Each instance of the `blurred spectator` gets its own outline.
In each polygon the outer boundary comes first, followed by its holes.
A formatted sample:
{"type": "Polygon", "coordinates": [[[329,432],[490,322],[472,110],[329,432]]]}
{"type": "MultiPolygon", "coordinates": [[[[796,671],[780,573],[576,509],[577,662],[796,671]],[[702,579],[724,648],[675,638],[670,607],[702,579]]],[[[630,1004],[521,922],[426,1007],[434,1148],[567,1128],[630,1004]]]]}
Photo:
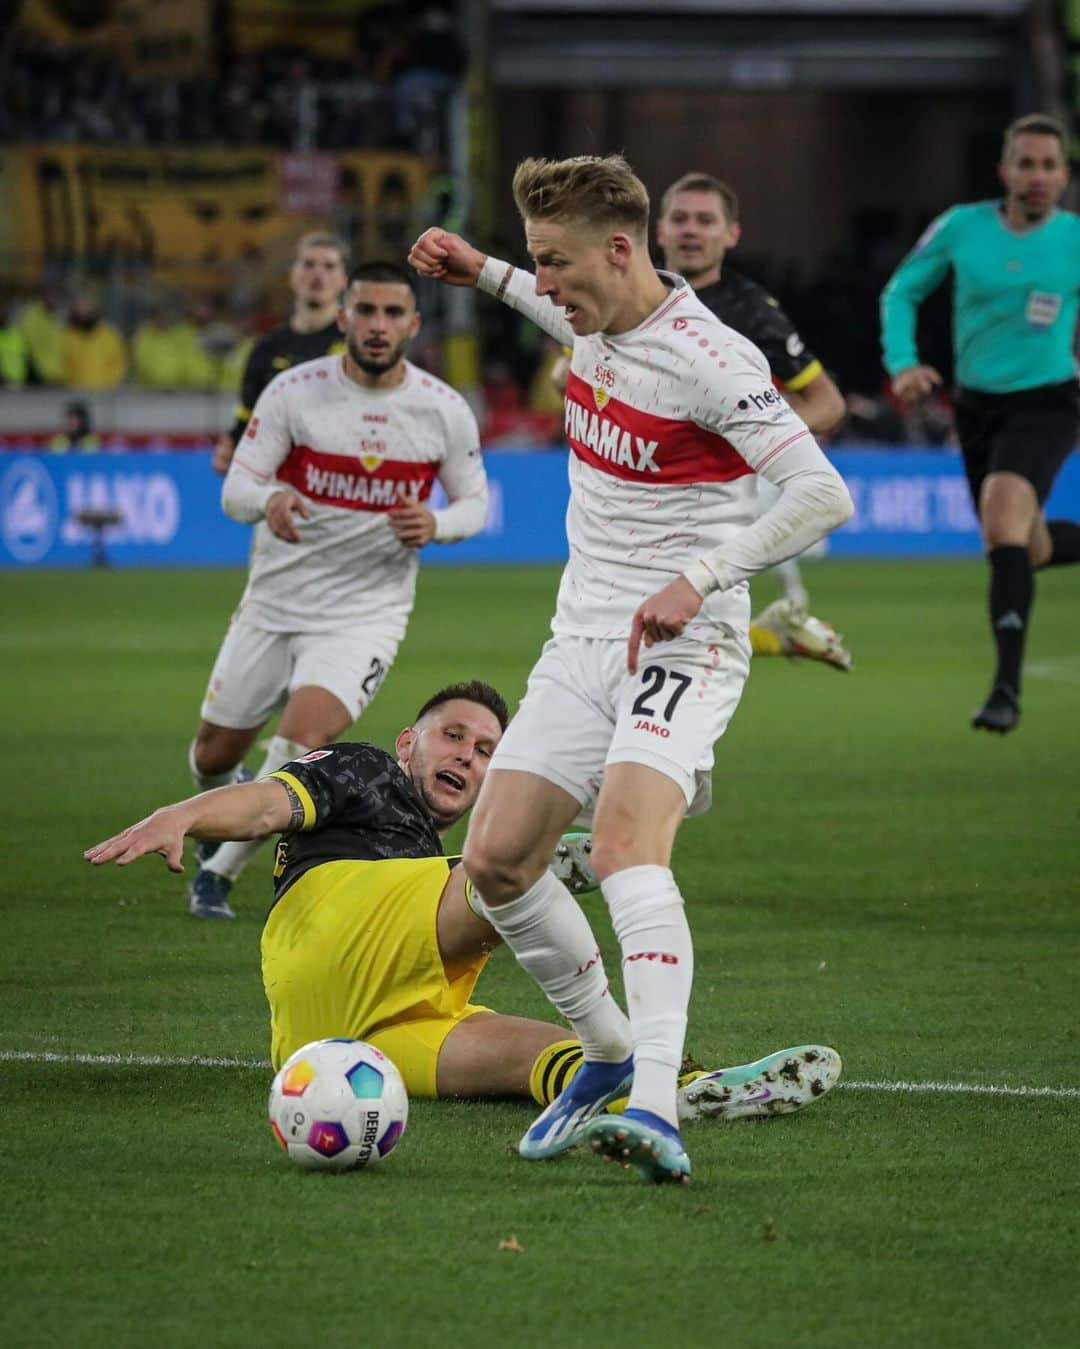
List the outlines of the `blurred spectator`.
{"type": "Polygon", "coordinates": [[[85,403],[77,401],[66,404],[62,429],[49,443],[49,449],[55,453],[79,452],[88,453],[96,452],[102,447],[99,438],[93,433],[89,409],[85,403]]]}
{"type": "Polygon", "coordinates": [[[442,140],[443,108],[446,100],[462,79],[466,66],[465,52],[454,30],[454,17],[444,5],[428,4],[408,27],[392,89],[396,130],[401,141],[426,154],[438,151],[442,140]]]}
{"type": "Polygon", "coordinates": [[[182,335],[183,360],[180,383],[183,388],[208,390],[220,387],[225,358],[236,344],[238,333],[234,326],[221,317],[216,299],[200,296],[190,302],[188,319],[178,327],[182,335]]]}
{"type": "Polygon", "coordinates": [[[29,373],[29,351],[24,334],[16,321],[14,299],[9,293],[0,292],[0,385],[16,387],[26,384],[29,373]]]}
{"type": "Polygon", "coordinates": [[[63,330],[63,372],[61,382],[73,388],[92,390],[114,389],[123,379],[125,372],[125,349],[123,340],[118,330],[102,318],[97,298],[87,292],[77,294],[71,305],[66,326],[63,330]]]}
{"type": "Polygon", "coordinates": [[[46,287],[39,296],[29,301],[20,311],[18,322],[25,339],[30,359],[30,374],[32,382],[47,384],[61,384],[64,380],[64,349],[63,326],[57,292],[52,287],[46,287]]]}
{"type": "Polygon", "coordinates": [[[183,381],[188,342],[183,328],[168,312],[163,305],[152,310],[145,321],[136,328],[132,344],[132,371],[135,382],[142,387],[156,389],[172,389],[180,387],[183,381]]]}
{"type": "Polygon", "coordinates": [[[258,330],[254,316],[248,316],[243,325],[243,331],[236,342],[222,360],[217,387],[222,391],[239,396],[242,384],[243,373],[258,336],[258,330]]]}

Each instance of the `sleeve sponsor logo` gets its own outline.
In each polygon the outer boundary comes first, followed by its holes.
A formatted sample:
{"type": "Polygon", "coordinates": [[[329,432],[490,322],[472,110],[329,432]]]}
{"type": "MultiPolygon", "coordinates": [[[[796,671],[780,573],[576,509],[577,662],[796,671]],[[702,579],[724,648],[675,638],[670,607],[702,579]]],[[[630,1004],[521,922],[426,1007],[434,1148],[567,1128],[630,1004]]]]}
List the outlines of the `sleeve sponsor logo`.
{"type": "Polygon", "coordinates": [[[308,763],[316,762],[331,756],[334,751],[327,749],[313,750],[299,759],[295,762],[308,763]]]}
{"type": "Polygon", "coordinates": [[[805,345],[799,336],[796,332],[792,332],[787,338],[785,344],[785,348],[788,354],[793,357],[797,357],[805,351],[805,345]]]}
{"type": "Polygon", "coordinates": [[[258,433],[259,421],[259,417],[252,417],[245,432],[245,438],[254,439],[258,433]]]}
{"type": "Polygon", "coordinates": [[[746,411],[751,404],[759,411],[776,409],[787,403],[773,386],[758,394],[750,393],[746,398],[740,399],[737,405],[740,410],[746,411]]]}

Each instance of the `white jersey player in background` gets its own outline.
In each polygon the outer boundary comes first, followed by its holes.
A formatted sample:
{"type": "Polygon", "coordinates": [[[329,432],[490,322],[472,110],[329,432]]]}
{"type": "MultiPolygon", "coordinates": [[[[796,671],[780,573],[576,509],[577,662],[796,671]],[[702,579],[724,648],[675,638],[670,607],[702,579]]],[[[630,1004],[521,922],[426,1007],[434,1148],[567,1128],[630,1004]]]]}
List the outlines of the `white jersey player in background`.
{"type": "Polygon", "coordinates": [[[809,546],[852,514],[851,497],[804,424],[775,389],[762,353],[707,311],[682,278],[656,272],[648,255],[648,194],[622,157],[522,161],[513,182],[536,277],[477,251],[456,235],[430,229],[416,242],[409,259],[423,275],[491,292],[574,349],[565,400],[572,494],[567,519],[570,553],[548,642],[530,676],[527,693],[493,759],[469,829],[464,863],[477,891],[476,903],[581,1038],[587,1063],[564,1093],[542,1113],[518,1145],[525,1158],[552,1157],[581,1140],[656,1180],[686,1180],[691,1168],[677,1126],[676,1093],[692,979],[693,947],[680,893],[669,865],[676,832],[688,809],[708,806],[713,748],[737,705],[749,665],[747,577],[809,546]],[[592,858],[621,949],[629,1020],[613,1000],[589,921],[563,885],[546,870],[546,861],[575,817],[586,812],[594,817],[592,858]],[[754,472],[782,489],[770,508],[758,516],[754,472]],[[629,1086],[629,1107],[620,1117],[597,1113],[629,1086]]]}
{"type": "MultiPolygon", "coordinates": [[[[223,484],[222,505],[232,518],[257,524],[247,586],[214,665],[189,763],[201,790],[244,779],[243,759],[272,712],[283,709],[258,777],[313,749],[338,739],[371,701],[394,660],[414,603],[419,548],[429,542],[453,542],[477,533],[486,519],[487,487],[475,418],[461,395],[404,359],[420,325],[410,274],[395,264],[372,262],[352,271],[338,316],[347,351],[298,365],[275,378],[259,398],[223,484]],[[436,478],[445,489],[448,505],[434,512],[426,505],[436,478]]],[[[189,912],[198,917],[232,918],[229,889],[261,842],[202,845],[199,869],[189,888],[189,912]]]]}

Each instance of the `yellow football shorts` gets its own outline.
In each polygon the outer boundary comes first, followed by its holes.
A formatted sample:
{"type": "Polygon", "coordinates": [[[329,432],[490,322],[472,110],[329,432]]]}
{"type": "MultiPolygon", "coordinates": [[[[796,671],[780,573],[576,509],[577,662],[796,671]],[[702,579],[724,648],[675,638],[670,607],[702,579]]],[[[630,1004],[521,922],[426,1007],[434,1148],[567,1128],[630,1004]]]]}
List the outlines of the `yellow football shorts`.
{"type": "Polygon", "coordinates": [[[366,1040],[388,1055],[400,1070],[410,1095],[436,1097],[439,1050],[450,1031],[464,1018],[489,1009],[468,1002],[486,957],[451,983],[447,978],[437,941],[437,910],[451,868],[446,858],[375,861],[342,860],[320,864],[301,876],[271,910],[262,937],[262,975],[271,1014],[271,1057],[275,1069],[298,1048],[313,1040],[337,1036],[366,1040]]]}

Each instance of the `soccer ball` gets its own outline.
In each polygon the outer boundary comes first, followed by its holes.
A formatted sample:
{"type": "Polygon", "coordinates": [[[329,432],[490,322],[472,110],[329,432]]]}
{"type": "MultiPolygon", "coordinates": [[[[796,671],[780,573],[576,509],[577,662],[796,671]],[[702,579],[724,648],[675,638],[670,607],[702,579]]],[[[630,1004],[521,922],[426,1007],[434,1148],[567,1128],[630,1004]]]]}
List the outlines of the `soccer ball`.
{"type": "Polygon", "coordinates": [[[285,1062],[271,1084],[268,1109],[271,1128],[279,1144],[297,1164],[307,1169],[347,1170],[374,1167],[391,1152],[403,1135],[408,1115],[408,1097],[400,1073],[392,1061],[369,1043],[348,1039],[326,1039],[304,1045],[285,1062]]]}

